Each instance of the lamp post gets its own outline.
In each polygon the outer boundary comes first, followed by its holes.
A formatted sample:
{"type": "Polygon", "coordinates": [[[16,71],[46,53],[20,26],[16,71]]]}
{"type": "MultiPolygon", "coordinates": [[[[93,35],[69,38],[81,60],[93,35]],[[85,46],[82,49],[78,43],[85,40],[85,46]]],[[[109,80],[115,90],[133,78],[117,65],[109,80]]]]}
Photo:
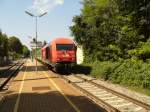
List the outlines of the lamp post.
{"type": "MultiPolygon", "coordinates": [[[[36,52],[35,50],[35,56],[37,59],[37,21],[38,17],[41,17],[47,14],[47,12],[43,13],[39,15],[35,15],[27,11],[25,11],[25,13],[32,17],[35,17],[35,21],[36,23],[35,27],[36,35],[35,41],[36,45],[36,50],[35,48],[36,52]]],[[[35,60],[36,62],[36,72],[37,70],[37,60],[35,60]]]]}

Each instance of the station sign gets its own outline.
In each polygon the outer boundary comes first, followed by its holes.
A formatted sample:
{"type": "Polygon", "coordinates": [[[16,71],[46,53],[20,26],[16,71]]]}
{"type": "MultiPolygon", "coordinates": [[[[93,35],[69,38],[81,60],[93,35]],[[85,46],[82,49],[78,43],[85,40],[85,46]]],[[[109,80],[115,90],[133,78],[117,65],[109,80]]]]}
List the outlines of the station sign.
{"type": "MultiPolygon", "coordinates": [[[[34,41],[30,42],[30,46],[33,50],[34,49],[36,48],[36,42],[32,42],[34,41]]],[[[41,41],[38,41],[37,44],[37,48],[41,48],[42,48],[43,44],[41,41]]]]}

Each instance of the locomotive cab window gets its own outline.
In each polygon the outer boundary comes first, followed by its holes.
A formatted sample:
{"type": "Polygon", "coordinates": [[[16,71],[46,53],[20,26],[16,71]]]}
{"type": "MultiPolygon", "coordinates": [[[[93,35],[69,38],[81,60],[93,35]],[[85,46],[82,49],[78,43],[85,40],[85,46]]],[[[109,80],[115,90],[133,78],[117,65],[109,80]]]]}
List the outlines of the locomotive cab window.
{"type": "Polygon", "coordinates": [[[57,44],[56,47],[57,50],[74,50],[74,48],[75,48],[73,44],[57,44]]]}

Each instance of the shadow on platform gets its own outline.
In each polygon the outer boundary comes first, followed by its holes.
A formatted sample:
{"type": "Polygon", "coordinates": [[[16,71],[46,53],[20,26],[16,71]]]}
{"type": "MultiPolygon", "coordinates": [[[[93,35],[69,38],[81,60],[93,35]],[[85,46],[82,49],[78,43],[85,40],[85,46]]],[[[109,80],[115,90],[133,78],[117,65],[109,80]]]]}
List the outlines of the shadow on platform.
{"type": "MultiPolygon", "coordinates": [[[[36,66],[24,66],[25,69],[23,69],[20,71],[32,72],[36,71],[36,66]],[[26,69],[26,67],[27,67],[27,68],[26,69]]],[[[42,65],[38,65],[37,67],[37,71],[47,71],[49,69],[44,69],[44,66],[42,65]]]]}
{"type": "MultiPolygon", "coordinates": [[[[22,93],[20,99],[19,105],[18,112],[76,112],[73,108],[65,99],[59,92],[55,91],[51,91],[49,92],[41,93],[37,92],[33,93],[22,93]]],[[[81,112],[104,112],[104,110],[84,96],[78,96],[66,95],[67,98],[69,98],[81,112]]],[[[0,107],[0,112],[12,112],[15,106],[16,101],[18,96],[18,94],[9,94],[11,95],[7,95],[7,96],[2,103],[0,107]]]]}
{"type": "Polygon", "coordinates": [[[36,80],[40,80],[52,78],[60,78],[58,77],[48,77],[44,78],[34,78],[22,80],[16,80],[12,81],[14,82],[27,81],[36,80]]]}

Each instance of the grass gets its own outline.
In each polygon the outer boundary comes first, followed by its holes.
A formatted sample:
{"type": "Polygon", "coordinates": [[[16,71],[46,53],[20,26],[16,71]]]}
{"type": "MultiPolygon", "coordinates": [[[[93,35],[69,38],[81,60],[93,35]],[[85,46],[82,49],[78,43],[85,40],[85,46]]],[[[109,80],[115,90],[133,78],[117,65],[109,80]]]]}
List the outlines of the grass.
{"type": "Polygon", "coordinates": [[[137,87],[131,87],[131,86],[128,88],[134,91],[145,95],[150,96],[150,90],[137,87]]]}

